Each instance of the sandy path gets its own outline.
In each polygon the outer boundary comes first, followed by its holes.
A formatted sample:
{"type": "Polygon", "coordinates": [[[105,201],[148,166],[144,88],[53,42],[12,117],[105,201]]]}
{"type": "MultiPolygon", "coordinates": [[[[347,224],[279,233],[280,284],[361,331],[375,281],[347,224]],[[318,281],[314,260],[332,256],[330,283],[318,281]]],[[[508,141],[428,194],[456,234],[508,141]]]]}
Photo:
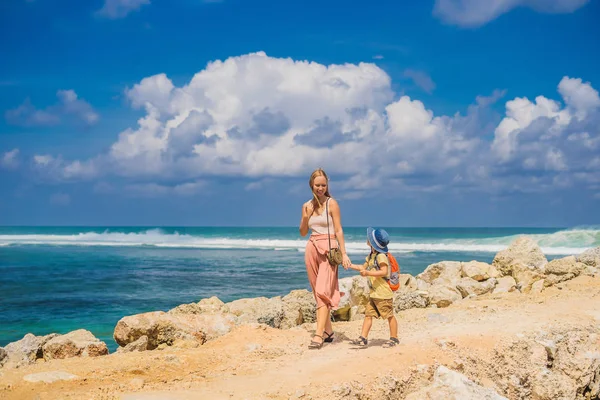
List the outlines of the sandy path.
{"type": "Polygon", "coordinates": [[[559,326],[586,325],[600,326],[600,278],[580,277],[534,296],[514,293],[482,297],[457,303],[445,309],[414,309],[403,312],[398,316],[400,345],[392,349],[385,349],[380,346],[388,336],[387,323],[377,320],[370,336],[370,347],[359,350],[349,343],[349,338],[357,337],[362,321],[334,323],[336,341],[318,350],[306,350],[313,326],[305,326],[285,331],[259,326],[242,326],[225,336],[197,348],[170,348],[160,351],[112,355],[93,359],[54,360],[15,370],[0,370],[0,399],[116,399],[131,400],[178,399],[289,399],[301,394],[304,399],[334,397],[335,390],[350,382],[370,383],[379,375],[407,376],[420,365],[444,364],[451,367],[460,364],[474,354],[483,359],[491,359],[494,347],[501,341],[517,337],[523,333],[539,331],[559,326]],[[32,373],[59,370],[77,375],[79,379],[48,384],[24,382],[23,376],[32,373]]]}

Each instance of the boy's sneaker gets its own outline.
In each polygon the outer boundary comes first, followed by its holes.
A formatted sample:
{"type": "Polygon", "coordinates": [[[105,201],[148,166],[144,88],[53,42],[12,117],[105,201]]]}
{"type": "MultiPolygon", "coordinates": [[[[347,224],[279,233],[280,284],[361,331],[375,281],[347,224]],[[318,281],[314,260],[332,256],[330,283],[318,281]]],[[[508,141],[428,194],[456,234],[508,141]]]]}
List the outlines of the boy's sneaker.
{"type": "Polygon", "coordinates": [[[361,336],[358,336],[360,337],[356,339],[352,341],[351,340],[351,344],[362,347],[367,347],[368,343],[368,340],[365,338],[361,336]]]}
{"type": "Polygon", "coordinates": [[[399,340],[398,339],[394,337],[390,337],[390,339],[385,343],[384,343],[382,347],[387,348],[393,347],[399,344],[399,340]]]}

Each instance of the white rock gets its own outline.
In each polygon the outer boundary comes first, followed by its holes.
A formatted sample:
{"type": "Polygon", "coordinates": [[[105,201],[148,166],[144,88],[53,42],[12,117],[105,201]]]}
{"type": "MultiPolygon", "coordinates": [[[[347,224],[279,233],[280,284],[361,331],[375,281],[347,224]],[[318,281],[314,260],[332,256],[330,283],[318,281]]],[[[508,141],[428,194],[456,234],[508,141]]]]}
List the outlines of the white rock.
{"type": "Polygon", "coordinates": [[[30,374],[23,377],[24,380],[28,382],[36,383],[38,382],[51,383],[64,380],[71,380],[76,379],[79,377],[64,371],[48,371],[50,372],[45,372],[30,374]]]}
{"type": "Polygon", "coordinates": [[[434,375],[432,384],[416,392],[408,394],[405,400],[421,400],[425,399],[434,400],[509,400],[490,389],[485,388],[475,383],[462,374],[451,370],[443,366],[439,366],[434,375]]]}

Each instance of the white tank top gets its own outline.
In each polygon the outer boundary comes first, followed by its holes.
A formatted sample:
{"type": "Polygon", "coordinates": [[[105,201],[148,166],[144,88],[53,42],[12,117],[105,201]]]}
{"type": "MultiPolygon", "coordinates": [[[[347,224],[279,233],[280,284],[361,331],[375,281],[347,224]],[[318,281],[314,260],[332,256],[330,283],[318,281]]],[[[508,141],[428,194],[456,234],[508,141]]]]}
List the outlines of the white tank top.
{"type": "MultiPolygon", "coordinates": [[[[309,230],[310,228],[313,234],[328,234],[328,228],[327,224],[329,220],[329,235],[335,235],[335,230],[331,216],[324,210],[321,215],[317,215],[314,213],[309,219],[308,224],[309,230]]],[[[328,202],[329,198],[325,201],[328,202]]],[[[329,207],[327,205],[326,209],[329,207]]]]}

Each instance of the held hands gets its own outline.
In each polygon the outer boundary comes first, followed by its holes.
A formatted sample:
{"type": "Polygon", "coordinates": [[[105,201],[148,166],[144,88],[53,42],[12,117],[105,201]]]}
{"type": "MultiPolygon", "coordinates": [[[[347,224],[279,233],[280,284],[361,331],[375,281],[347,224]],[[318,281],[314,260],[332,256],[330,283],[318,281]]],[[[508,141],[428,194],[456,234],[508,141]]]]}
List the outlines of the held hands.
{"type": "Polygon", "coordinates": [[[348,270],[352,264],[351,261],[347,255],[348,254],[343,254],[343,257],[342,264],[345,270],[348,270]]]}
{"type": "Polygon", "coordinates": [[[361,269],[360,271],[360,275],[364,277],[368,276],[368,271],[365,269],[361,269]]]}

